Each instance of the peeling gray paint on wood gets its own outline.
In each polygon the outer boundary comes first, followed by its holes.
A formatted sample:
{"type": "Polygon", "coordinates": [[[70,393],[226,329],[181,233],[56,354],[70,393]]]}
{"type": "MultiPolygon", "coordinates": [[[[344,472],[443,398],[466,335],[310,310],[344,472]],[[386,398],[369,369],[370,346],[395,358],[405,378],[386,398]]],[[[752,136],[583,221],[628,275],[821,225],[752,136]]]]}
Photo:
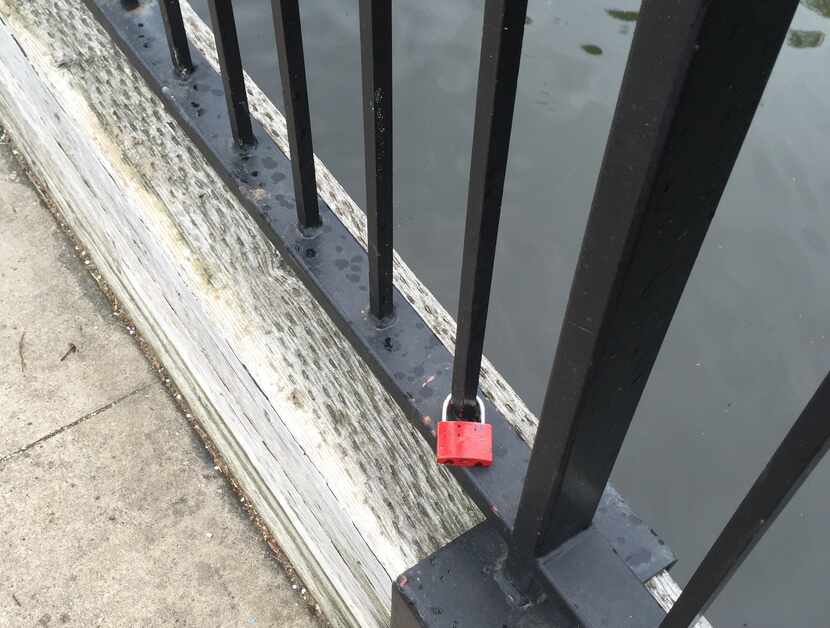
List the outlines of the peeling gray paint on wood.
{"type": "MultiPolygon", "coordinates": [[[[388,626],[391,580],[403,570],[481,520],[481,516],[444,469],[434,465],[432,452],[245,212],[78,0],[0,0],[0,112],[36,171],[143,332],[158,351],[240,483],[335,626],[388,626]]],[[[396,255],[395,283],[449,348],[454,340],[454,320],[396,255]]],[[[482,390],[531,443],[537,420],[487,360],[482,369],[482,390]]],[[[365,247],[365,216],[318,159],[317,172],[319,193],[365,247]]],[[[250,109],[287,154],[284,118],[248,77],[250,109]]],[[[212,35],[186,2],[182,5],[192,42],[215,63],[212,35]]],[[[656,598],[666,604],[678,589],[665,572],[650,583],[656,598]]]]}

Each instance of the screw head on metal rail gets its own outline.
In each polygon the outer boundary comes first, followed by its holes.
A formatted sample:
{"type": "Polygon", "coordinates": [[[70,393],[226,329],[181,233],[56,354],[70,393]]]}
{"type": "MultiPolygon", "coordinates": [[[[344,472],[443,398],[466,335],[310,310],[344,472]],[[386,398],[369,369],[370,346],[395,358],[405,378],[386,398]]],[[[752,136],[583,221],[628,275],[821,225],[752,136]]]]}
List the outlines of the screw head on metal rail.
{"type": "Polygon", "coordinates": [[[437,429],[436,458],[439,464],[462,467],[483,466],[487,467],[491,466],[493,459],[493,447],[492,426],[486,423],[484,405],[481,399],[477,397],[480,413],[480,421],[448,420],[447,416],[449,407],[450,395],[444,401],[441,420],[437,429]]]}

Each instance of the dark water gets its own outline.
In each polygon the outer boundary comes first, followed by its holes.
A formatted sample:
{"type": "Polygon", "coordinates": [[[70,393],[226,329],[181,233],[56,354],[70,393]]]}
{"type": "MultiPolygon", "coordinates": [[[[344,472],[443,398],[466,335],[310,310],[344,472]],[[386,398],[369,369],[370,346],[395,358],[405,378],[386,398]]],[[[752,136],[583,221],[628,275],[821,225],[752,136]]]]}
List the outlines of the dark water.
{"type": "MultiPolygon", "coordinates": [[[[613,478],[630,502],[669,541],[681,559],[673,573],[683,584],[830,366],[830,220],[827,139],[830,135],[830,44],[823,41],[830,26],[830,0],[804,0],[744,147],[639,408],[613,478]]],[[[535,410],[540,404],[638,8],[635,0],[532,0],[530,6],[485,352],[535,410]]],[[[395,1],[396,247],[453,314],[456,305],[482,13],[480,0],[395,1]]],[[[830,627],[826,563],[830,558],[824,535],[830,528],[827,487],[830,466],[820,465],[709,613],[717,627],[830,627]]],[[[355,0],[303,0],[302,7],[316,151],[359,203],[364,201],[357,9],[355,0]]],[[[257,81],[282,106],[270,20],[264,0],[236,2],[245,62],[257,81]]],[[[194,5],[207,18],[203,0],[194,5]]]]}

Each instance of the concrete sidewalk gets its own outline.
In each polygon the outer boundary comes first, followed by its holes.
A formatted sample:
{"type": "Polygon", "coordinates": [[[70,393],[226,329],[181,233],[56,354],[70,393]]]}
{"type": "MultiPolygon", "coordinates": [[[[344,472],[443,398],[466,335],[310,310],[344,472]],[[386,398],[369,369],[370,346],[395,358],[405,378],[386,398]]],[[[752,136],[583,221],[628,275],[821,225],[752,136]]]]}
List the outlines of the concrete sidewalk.
{"type": "Polygon", "coordinates": [[[6,139],[0,142],[0,400],[0,626],[276,626],[290,628],[324,625],[309,610],[299,586],[277,561],[163,385],[88,272],[88,262],[79,257],[14,160],[6,139]]]}

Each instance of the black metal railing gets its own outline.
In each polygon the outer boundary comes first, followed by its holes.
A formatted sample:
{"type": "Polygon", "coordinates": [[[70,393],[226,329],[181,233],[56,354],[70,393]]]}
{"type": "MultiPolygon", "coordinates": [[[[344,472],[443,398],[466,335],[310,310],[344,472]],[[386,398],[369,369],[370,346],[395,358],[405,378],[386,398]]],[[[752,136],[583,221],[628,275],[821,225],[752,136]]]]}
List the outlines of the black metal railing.
{"type": "Polygon", "coordinates": [[[299,8],[297,0],[272,3],[273,22],[276,36],[280,75],[284,99],[284,105],[290,150],[298,224],[305,233],[310,234],[321,225],[318,202],[312,138],[299,8]]]}
{"type": "MultiPolygon", "coordinates": [[[[824,381],[666,616],[642,584],[675,560],[671,553],[630,511],[608,482],[633,416],[796,9],[798,1],[643,0],[600,173],[532,451],[495,407],[484,401],[495,439],[495,462],[491,468],[452,468],[454,475],[489,520],[413,568],[393,588],[393,626],[485,626],[520,625],[677,627],[688,626],[703,612],[826,451],[830,440],[830,382],[824,381]]],[[[298,0],[272,0],[272,6],[291,157],[290,163],[249,112],[231,0],[208,0],[221,70],[217,76],[200,53],[190,51],[178,0],[86,0],[88,5],[393,396],[420,433],[434,446],[441,399],[449,393],[452,418],[478,419],[481,360],[528,0],[485,0],[455,352],[451,355],[393,284],[392,35],[391,0],[359,0],[367,196],[368,255],[317,193],[298,0]],[[294,198],[296,217],[269,204],[276,195],[294,198]],[[169,51],[138,35],[165,31],[169,51]],[[367,260],[347,278],[338,259],[367,260]],[[430,386],[413,385],[411,373],[435,373],[430,386]],[[210,95],[220,87],[226,101],[224,110],[210,95]],[[269,168],[291,177],[265,177],[269,168]]]]}
{"type": "Polygon", "coordinates": [[[362,73],[365,163],[367,204],[366,208],[369,269],[369,296],[370,312],[378,321],[389,322],[394,315],[393,290],[393,152],[392,19],[391,1],[359,0],[362,73]]]}

